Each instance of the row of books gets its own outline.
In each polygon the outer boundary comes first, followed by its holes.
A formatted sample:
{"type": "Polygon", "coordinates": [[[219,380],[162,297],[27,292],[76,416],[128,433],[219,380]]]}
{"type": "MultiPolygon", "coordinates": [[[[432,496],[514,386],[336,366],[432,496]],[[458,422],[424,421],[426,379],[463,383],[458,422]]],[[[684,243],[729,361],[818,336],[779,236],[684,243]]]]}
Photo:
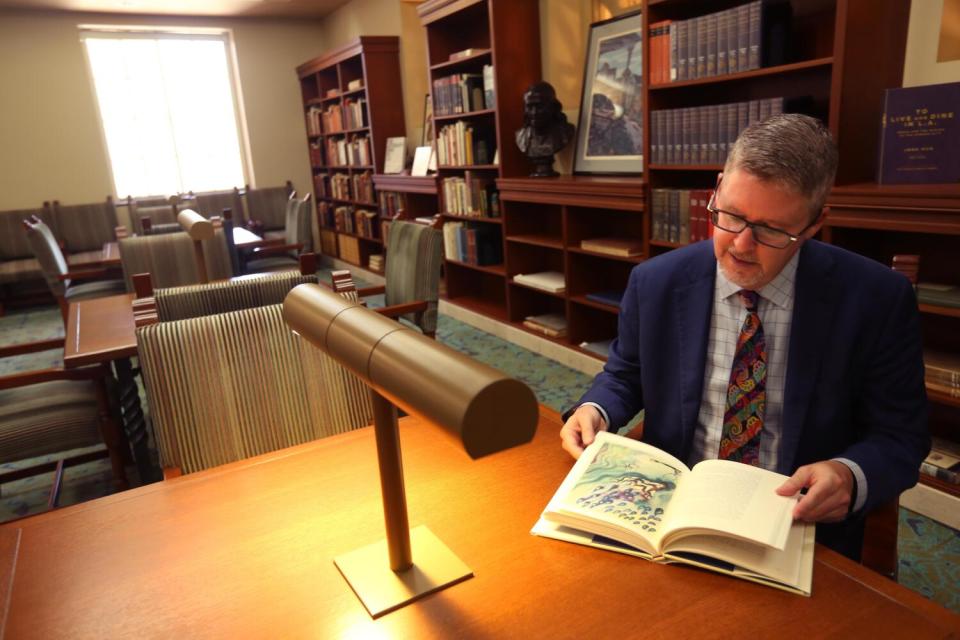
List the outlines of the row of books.
{"type": "Polygon", "coordinates": [[[306,126],[308,135],[312,136],[319,135],[323,133],[321,121],[322,113],[322,109],[316,106],[312,106],[307,110],[306,117],[306,126]]]}
{"type": "Polygon", "coordinates": [[[499,195],[492,181],[478,178],[476,173],[471,171],[464,171],[464,177],[452,177],[443,179],[442,184],[443,201],[446,212],[455,215],[478,217],[496,217],[500,216],[499,205],[499,195]]]}
{"type": "Polygon", "coordinates": [[[711,190],[668,189],[660,188],[651,191],[651,240],[684,244],[706,239],[713,236],[713,227],[707,207],[711,194],[711,190]]]}
{"type": "Polygon", "coordinates": [[[494,91],[493,86],[493,69],[492,65],[486,65],[482,74],[474,73],[460,73],[436,79],[432,83],[435,115],[442,116],[476,111],[493,108],[494,91]]]}
{"type": "Polygon", "coordinates": [[[736,73],[784,63],[791,12],[790,4],[782,1],[756,0],[749,3],[725,10],[680,21],[661,21],[649,25],[650,49],[650,78],[652,85],[736,73]]]}
{"type": "Polygon", "coordinates": [[[309,143],[308,147],[311,166],[316,167],[322,167],[324,163],[323,160],[323,153],[321,145],[317,140],[309,143]]]}
{"type": "Polygon", "coordinates": [[[921,465],[921,472],[928,475],[949,483],[960,485],[960,444],[933,436],[931,450],[929,454],[921,465]]]}
{"type": "Polygon", "coordinates": [[[659,164],[693,165],[704,164],[720,164],[724,162],[729,151],[740,132],[752,123],[783,112],[785,107],[785,98],[779,97],[751,101],[651,111],[651,147],[652,163],[659,164]]]}
{"type": "Polygon", "coordinates": [[[334,227],[336,231],[374,239],[379,238],[379,224],[377,224],[377,212],[365,209],[358,209],[351,206],[336,206],[333,212],[334,227]]]}
{"type": "Polygon", "coordinates": [[[443,225],[442,230],[444,246],[444,254],[446,259],[474,265],[483,266],[502,264],[503,260],[501,231],[498,226],[486,225],[475,225],[463,222],[448,222],[443,225]]]}
{"type": "Polygon", "coordinates": [[[326,140],[326,161],[328,166],[368,166],[372,164],[370,151],[369,136],[354,136],[350,140],[343,138],[330,138],[326,140]]]}
{"type": "MultiPolygon", "coordinates": [[[[363,97],[358,99],[346,99],[343,104],[330,104],[320,115],[320,125],[323,129],[315,131],[312,135],[323,133],[329,134],[336,133],[346,130],[358,129],[366,126],[366,101],[363,97]]],[[[308,132],[311,126],[310,117],[314,110],[312,106],[308,113],[308,132]]]]}
{"type": "Polygon", "coordinates": [[[552,338],[558,338],[567,336],[567,321],[563,314],[555,313],[549,313],[547,314],[531,315],[524,318],[523,325],[528,328],[552,338]]]}
{"type": "Polygon", "coordinates": [[[960,397],[960,355],[929,350],[924,352],[925,380],[927,387],[955,397],[960,397]]]}
{"type": "MultiPolygon", "coordinates": [[[[380,191],[378,195],[380,211],[387,217],[393,218],[402,211],[406,211],[407,207],[407,203],[406,194],[399,192],[380,191]]],[[[384,239],[387,237],[384,234],[384,239]]]]}
{"type": "Polygon", "coordinates": [[[489,137],[489,130],[483,130],[479,131],[465,121],[460,120],[453,124],[442,127],[439,131],[437,141],[437,158],[440,165],[464,165],[489,164],[493,156],[492,150],[493,144],[489,137]]]}

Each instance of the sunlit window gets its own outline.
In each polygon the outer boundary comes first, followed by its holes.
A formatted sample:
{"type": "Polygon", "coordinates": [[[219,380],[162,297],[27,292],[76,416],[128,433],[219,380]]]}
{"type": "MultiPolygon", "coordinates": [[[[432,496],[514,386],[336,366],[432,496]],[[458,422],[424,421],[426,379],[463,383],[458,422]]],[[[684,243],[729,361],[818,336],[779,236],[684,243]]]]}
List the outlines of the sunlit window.
{"type": "Polygon", "coordinates": [[[233,88],[228,60],[226,35],[83,32],[82,37],[86,47],[110,159],[116,192],[119,197],[182,193],[226,189],[245,184],[233,88]]]}

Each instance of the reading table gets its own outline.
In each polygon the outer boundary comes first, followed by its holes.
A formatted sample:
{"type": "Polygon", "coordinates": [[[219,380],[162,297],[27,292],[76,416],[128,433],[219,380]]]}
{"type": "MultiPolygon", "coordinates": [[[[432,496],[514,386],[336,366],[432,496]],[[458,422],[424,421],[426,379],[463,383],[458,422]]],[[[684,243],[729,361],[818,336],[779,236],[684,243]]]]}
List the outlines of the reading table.
{"type": "Polygon", "coordinates": [[[628,556],[532,536],[528,532],[573,462],[560,448],[558,416],[544,408],[534,442],[473,461],[439,429],[406,417],[400,427],[411,526],[425,524],[473,570],[476,576],[373,621],[334,566],[333,557],[385,537],[373,431],[366,428],[17,521],[0,527],[0,596],[6,598],[4,628],[11,638],[93,637],[315,637],[482,638],[637,637],[743,637],[748,632],[806,638],[823,637],[943,638],[960,633],[960,617],[904,588],[824,548],[817,549],[812,598],[808,598],[720,575],[677,566],[665,567],[628,556]]]}

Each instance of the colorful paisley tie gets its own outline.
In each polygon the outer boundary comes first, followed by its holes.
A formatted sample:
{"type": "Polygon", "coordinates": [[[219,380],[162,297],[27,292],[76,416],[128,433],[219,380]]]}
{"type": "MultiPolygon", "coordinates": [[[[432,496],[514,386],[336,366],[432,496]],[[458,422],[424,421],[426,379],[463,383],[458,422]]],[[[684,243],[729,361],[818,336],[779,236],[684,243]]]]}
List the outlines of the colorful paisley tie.
{"type": "Polygon", "coordinates": [[[727,394],[722,435],[718,458],[759,466],[760,444],[765,408],[765,390],[767,355],[763,331],[757,311],[758,295],[755,291],[742,290],[737,293],[749,313],[741,329],[733,362],[727,394]]]}

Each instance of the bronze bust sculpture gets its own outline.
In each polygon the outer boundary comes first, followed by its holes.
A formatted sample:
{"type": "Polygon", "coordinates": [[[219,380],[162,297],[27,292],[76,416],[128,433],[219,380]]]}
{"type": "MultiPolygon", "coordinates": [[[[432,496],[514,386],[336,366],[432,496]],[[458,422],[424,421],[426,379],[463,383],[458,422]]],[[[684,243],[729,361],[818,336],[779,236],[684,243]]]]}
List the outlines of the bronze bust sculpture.
{"type": "Polygon", "coordinates": [[[555,90],[549,83],[541,81],[530,86],[524,95],[524,126],[515,133],[516,143],[534,165],[531,177],[551,177],[559,175],[553,168],[554,154],[563,149],[573,137],[574,127],[566,118],[562,111],[562,105],[556,96],[555,90]]]}

